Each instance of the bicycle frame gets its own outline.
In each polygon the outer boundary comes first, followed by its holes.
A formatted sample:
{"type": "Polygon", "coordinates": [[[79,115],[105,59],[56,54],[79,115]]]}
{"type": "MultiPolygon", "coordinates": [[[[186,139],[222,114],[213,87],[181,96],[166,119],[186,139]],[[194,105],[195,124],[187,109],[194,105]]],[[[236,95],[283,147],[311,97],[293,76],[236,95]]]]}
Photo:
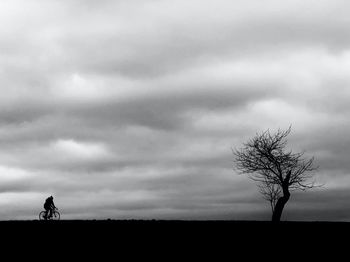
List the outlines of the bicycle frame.
{"type": "Polygon", "coordinates": [[[54,212],[59,209],[56,208],[52,208],[51,213],[50,210],[45,211],[48,213],[46,214],[47,218],[46,219],[48,220],[52,218],[54,216],[54,212]]]}
{"type": "Polygon", "coordinates": [[[54,208],[50,211],[51,210],[44,210],[39,213],[39,219],[42,220],[60,220],[60,213],[58,212],[58,208],[54,208]],[[50,213],[48,213],[49,211],[50,213]],[[51,213],[51,215],[49,214],[51,213]]]}

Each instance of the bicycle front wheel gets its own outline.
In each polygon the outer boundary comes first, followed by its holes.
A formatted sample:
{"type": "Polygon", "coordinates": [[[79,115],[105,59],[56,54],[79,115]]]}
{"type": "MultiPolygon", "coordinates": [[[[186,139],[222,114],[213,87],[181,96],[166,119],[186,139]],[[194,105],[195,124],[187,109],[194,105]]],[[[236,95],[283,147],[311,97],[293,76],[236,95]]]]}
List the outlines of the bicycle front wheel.
{"type": "Polygon", "coordinates": [[[39,220],[46,220],[45,216],[46,212],[45,211],[41,211],[39,214],[39,220]]]}
{"type": "Polygon", "coordinates": [[[60,213],[58,211],[54,211],[52,216],[52,220],[60,220],[60,213]]]}

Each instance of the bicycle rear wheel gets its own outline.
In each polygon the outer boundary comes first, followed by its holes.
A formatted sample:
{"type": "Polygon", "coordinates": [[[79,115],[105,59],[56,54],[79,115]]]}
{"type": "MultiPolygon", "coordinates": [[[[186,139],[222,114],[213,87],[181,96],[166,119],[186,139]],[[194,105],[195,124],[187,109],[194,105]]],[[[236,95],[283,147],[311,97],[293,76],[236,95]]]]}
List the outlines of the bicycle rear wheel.
{"type": "Polygon", "coordinates": [[[60,213],[58,211],[54,211],[51,219],[54,220],[60,220],[60,213]]]}
{"type": "Polygon", "coordinates": [[[46,212],[47,211],[41,211],[39,214],[39,220],[46,220],[45,216],[46,212]]]}

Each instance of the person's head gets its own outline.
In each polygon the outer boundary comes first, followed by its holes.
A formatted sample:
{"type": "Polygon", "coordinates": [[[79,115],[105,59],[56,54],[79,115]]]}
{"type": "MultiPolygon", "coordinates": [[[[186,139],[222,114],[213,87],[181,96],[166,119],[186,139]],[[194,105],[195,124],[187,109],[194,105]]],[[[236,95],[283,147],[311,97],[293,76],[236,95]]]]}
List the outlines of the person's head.
{"type": "Polygon", "coordinates": [[[53,196],[52,195],[48,198],[53,199],[53,196]]]}

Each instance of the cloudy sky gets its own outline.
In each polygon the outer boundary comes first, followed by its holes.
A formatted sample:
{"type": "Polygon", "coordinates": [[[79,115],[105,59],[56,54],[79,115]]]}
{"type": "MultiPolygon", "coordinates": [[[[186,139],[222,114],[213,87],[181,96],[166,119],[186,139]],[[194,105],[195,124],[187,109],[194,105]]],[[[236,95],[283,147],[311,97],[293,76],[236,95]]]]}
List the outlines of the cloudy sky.
{"type": "Polygon", "coordinates": [[[350,104],[350,2],[344,0],[99,0],[0,0],[0,219],[36,219],[46,197],[52,194],[63,218],[91,218],[222,219],[270,219],[270,205],[261,198],[254,182],[233,171],[231,147],[238,147],[257,132],[267,129],[287,128],[291,123],[293,128],[289,141],[291,147],[315,156],[319,168],[315,179],[325,187],[307,192],[294,192],[282,219],[295,220],[350,220],[350,104]]]}

